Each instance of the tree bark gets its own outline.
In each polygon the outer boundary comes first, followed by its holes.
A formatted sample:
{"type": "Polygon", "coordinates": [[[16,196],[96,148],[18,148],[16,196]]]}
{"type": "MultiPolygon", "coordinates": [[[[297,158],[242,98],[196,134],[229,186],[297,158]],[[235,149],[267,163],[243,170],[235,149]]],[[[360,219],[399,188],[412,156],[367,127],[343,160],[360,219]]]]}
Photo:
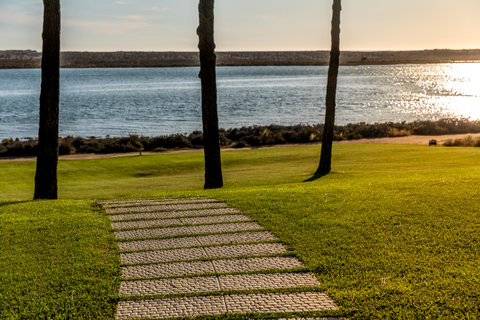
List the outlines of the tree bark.
{"type": "Polygon", "coordinates": [[[199,39],[200,62],[201,67],[199,76],[201,80],[202,92],[202,113],[205,163],[205,189],[221,188],[223,186],[219,134],[217,103],[216,68],[216,61],[214,37],[214,0],[199,0],[199,25],[197,32],[199,39]]]}
{"type": "Polygon", "coordinates": [[[40,111],[38,151],[35,181],[35,188],[34,199],[57,199],[57,176],[58,154],[59,145],[58,140],[59,98],[60,66],[60,0],[43,0],[44,4],[44,9],[42,63],[42,77],[40,101],[40,111]]]}
{"type": "Polygon", "coordinates": [[[331,170],[332,151],[335,119],[336,97],[338,72],[339,68],[340,46],[340,24],[341,0],[333,0],[333,12],[331,32],[332,42],[328,75],[328,79],[326,97],[326,110],[324,130],[322,140],[322,145],[320,162],[316,174],[318,176],[329,174],[331,170]]]}

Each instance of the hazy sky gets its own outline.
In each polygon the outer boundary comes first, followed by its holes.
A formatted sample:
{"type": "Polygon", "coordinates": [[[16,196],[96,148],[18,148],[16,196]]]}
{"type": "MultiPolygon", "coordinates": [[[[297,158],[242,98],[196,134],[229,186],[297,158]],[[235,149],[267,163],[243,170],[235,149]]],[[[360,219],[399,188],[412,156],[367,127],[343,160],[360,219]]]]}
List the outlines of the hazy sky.
{"type": "MultiPolygon", "coordinates": [[[[62,0],[62,50],[114,51],[119,50],[191,51],[196,50],[197,0],[62,0]]],[[[480,0],[343,0],[342,23],[342,50],[398,50],[445,48],[480,48],[480,0]]],[[[331,0],[216,0],[216,41],[218,50],[323,50],[329,48],[330,36],[331,0]]],[[[41,0],[0,0],[0,49],[40,49],[43,5],[41,0]]]]}

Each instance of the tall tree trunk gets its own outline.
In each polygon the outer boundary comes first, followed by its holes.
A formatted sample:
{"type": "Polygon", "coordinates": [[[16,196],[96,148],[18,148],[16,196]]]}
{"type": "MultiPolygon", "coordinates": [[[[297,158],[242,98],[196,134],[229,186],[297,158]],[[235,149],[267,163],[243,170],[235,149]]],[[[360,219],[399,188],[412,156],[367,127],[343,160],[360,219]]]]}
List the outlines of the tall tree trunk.
{"type": "Polygon", "coordinates": [[[214,37],[214,0],[199,0],[199,25],[197,32],[199,39],[199,45],[201,69],[199,76],[201,80],[202,90],[202,110],[203,132],[204,146],[205,168],[205,182],[204,189],[211,189],[223,187],[223,182],[221,164],[217,102],[216,69],[216,61],[214,37]]]}
{"type": "Polygon", "coordinates": [[[39,139],[35,183],[35,188],[34,199],[57,199],[57,175],[58,151],[59,88],[60,74],[60,0],[43,0],[44,4],[44,9],[42,63],[42,76],[40,104],[39,139]]]}
{"type": "Polygon", "coordinates": [[[332,42],[328,75],[328,80],[326,96],[326,110],[324,130],[323,134],[321,156],[319,166],[315,175],[319,176],[328,174],[331,170],[332,149],[333,141],[335,118],[336,97],[338,72],[339,68],[340,44],[340,24],[341,0],[333,0],[333,12],[331,32],[332,42]]]}

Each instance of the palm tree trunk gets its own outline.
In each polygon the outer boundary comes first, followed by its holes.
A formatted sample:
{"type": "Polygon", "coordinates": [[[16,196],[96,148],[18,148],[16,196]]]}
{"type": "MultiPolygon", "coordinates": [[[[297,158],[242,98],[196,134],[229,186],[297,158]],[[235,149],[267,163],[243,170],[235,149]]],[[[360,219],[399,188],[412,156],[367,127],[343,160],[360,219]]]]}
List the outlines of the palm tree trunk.
{"type": "Polygon", "coordinates": [[[333,11],[331,35],[332,37],[332,45],[331,49],[326,98],[326,110],[324,130],[322,140],[322,146],[320,163],[315,176],[327,175],[331,170],[331,164],[335,117],[337,81],[339,67],[340,45],[340,24],[341,0],[333,0],[333,11]]]}
{"type": "Polygon", "coordinates": [[[221,163],[217,102],[216,69],[216,61],[214,37],[214,0],[199,0],[199,17],[200,23],[197,32],[199,39],[199,44],[201,69],[199,76],[201,80],[202,92],[202,110],[203,132],[204,146],[205,168],[205,189],[219,188],[223,186],[221,163]]]}
{"type": "Polygon", "coordinates": [[[40,111],[38,151],[35,181],[35,188],[34,199],[57,199],[57,175],[58,153],[58,135],[59,101],[60,61],[60,0],[43,0],[44,4],[44,9],[42,63],[42,77],[40,101],[40,111]]]}

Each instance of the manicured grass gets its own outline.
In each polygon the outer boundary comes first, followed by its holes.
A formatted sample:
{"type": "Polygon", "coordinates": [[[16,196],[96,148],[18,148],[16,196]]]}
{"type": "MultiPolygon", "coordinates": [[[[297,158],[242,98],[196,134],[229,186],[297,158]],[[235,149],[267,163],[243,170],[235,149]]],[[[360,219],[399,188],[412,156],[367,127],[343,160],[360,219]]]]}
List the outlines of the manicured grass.
{"type": "Polygon", "coordinates": [[[112,318],[115,308],[119,271],[119,263],[113,238],[109,231],[109,224],[106,218],[98,208],[93,208],[90,201],[38,201],[34,202],[4,203],[0,206],[0,319],[7,319],[108,319],[112,318]]]}
{"type": "MultiPolygon", "coordinates": [[[[480,150],[475,148],[430,148],[421,146],[383,145],[335,145],[334,170],[332,174],[312,182],[304,182],[316,169],[319,153],[318,146],[227,152],[223,154],[225,189],[203,192],[203,154],[178,154],[60,162],[60,198],[67,199],[123,198],[200,195],[221,199],[241,209],[270,229],[295,252],[316,273],[323,285],[340,307],[340,313],[354,319],[390,318],[395,319],[480,319],[480,211],[478,182],[480,178],[480,150]]],[[[65,201],[1,204],[2,202],[28,200],[33,196],[34,163],[0,163],[0,224],[4,230],[15,230],[28,227],[28,234],[36,234],[33,248],[28,248],[27,241],[19,232],[0,241],[18,241],[19,252],[32,250],[48,236],[65,241],[52,241],[52,251],[60,244],[78,249],[78,256],[88,256],[92,247],[82,245],[81,240],[99,246],[104,252],[103,260],[94,258],[90,268],[80,264],[76,268],[84,270],[105,266],[106,270],[98,276],[104,287],[103,293],[93,292],[85,298],[96,302],[92,309],[105,315],[112,314],[108,298],[116,282],[116,259],[106,221],[85,201],[65,201]],[[75,237],[62,235],[66,228],[52,228],[42,231],[52,215],[62,215],[63,219],[53,219],[55,225],[60,224],[98,225],[95,232],[75,233],[75,237]],[[55,214],[50,212],[54,207],[59,209],[55,214]]],[[[13,306],[0,306],[0,315],[6,307],[8,314],[24,308],[45,314],[25,292],[32,292],[32,284],[25,280],[14,281],[16,264],[6,263],[0,294],[7,297],[18,296],[13,306]]],[[[58,260],[66,262],[53,252],[45,256],[43,278],[62,286],[64,279],[47,269],[58,260]]],[[[5,249],[2,243],[0,264],[10,260],[12,249],[5,249]]],[[[54,298],[45,298],[46,311],[55,308],[54,298]]],[[[69,264],[59,267],[66,274],[75,274],[69,264]]],[[[48,290],[47,296],[54,296],[57,290],[38,289],[46,286],[47,280],[35,290],[48,290]]],[[[82,287],[76,278],[69,285],[72,291],[82,287]]],[[[36,254],[28,253],[26,258],[35,261],[36,254]]]]}

